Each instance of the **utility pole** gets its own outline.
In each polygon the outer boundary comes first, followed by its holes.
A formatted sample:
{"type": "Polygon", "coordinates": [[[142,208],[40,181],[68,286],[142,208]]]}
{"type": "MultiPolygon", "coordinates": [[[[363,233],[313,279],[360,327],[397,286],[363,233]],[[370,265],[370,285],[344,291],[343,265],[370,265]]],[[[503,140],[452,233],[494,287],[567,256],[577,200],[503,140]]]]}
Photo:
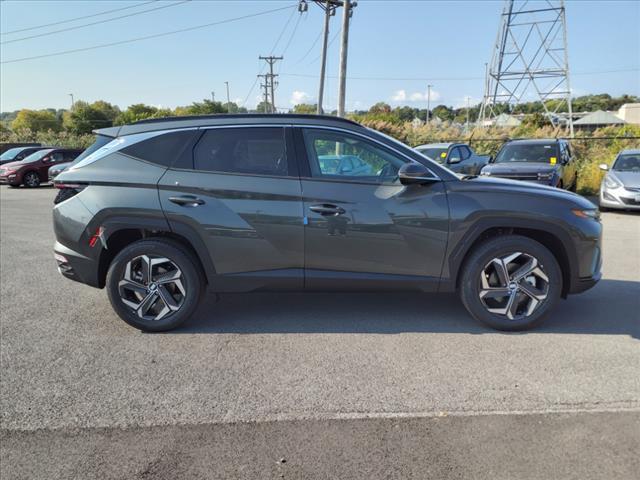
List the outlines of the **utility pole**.
{"type": "Polygon", "coordinates": [[[426,120],[426,124],[429,125],[430,117],[430,106],[431,88],[434,86],[430,84],[428,85],[427,86],[427,109],[426,120]]]}
{"type": "Polygon", "coordinates": [[[283,59],[282,55],[278,57],[270,55],[271,56],[259,56],[259,60],[264,60],[268,63],[269,67],[269,72],[266,76],[265,84],[267,84],[270,91],[271,99],[271,113],[277,113],[274,91],[275,90],[274,85],[275,84],[274,79],[279,75],[273,73],[274,64],[278,61],[283,59]]]}
{"type": "Polygon", "coordinates": [[[470,97],[468,96],[466,96],[466,130],[468,133],[469,127],[469,119],[470,101],[470,97]]]}
{"type": "Polygon", "coordinates": [[[71,107],[73,110],[74,104],[74,97],[73,93],[69,93],[69,95],[71,98],[71,107]]]}
{"type": "Polygon", "coordinates": [[[229,82],[227,81],[225,81],[227,97],[227,113],[230,113],[230,99],[229,86],[229,82]]]}
{"type": "Polygon", "coordinates": [[[343,7],[342,36],[341,43],[340,56],[339,79],[338,104],[338,111],[337,113],[339,117],[344,117],[345,113],[346,87],[347,58],[348,46],[349,21],[352,14],[352,10],[357,4],[357,2],[351,2],[351,0],[343,0],[343,7]]]}
{"type": "Polygon", "coordinates": [[[215,92],[213,91],[211,91],[211,94],[212,102],[215,102],[215,92]]]}
{"type": "Polygon", "coordinates": [[[263,113],[271,113],[271,107],[269,101],[269,83],[268,78],[269,80],[268,74],[263,74],[259,75],[256,75],[260,78],[263,78],[265,82],[260,84],[260,87],[264,89],[263,92],[263,99],[265,112],[263,113]]]}
{"type": "Polygon", "coordinates": [[[328,44],[329,26],[329,21],[330,17],[335,15],[336,8],[340,7],[343,3],[342,0],[317,0],[314,2],[323,9],[325,14],[324,19],[323,44],[322,43],[321,63],[320,78],[318,95],[317,114],[323,114],[323,106],[324,89],[326,65],[326,60],[328,44]]]}

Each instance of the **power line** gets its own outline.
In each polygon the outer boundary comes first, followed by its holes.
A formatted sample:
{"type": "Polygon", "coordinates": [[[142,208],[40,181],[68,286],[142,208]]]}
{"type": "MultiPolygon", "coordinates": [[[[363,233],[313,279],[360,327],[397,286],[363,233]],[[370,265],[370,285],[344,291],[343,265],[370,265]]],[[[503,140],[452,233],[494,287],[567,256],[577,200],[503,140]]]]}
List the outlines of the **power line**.
{"type": "Polygon", "coordinates": [[[104,44],[52,53],[28,57],[24,57],[0,62],[0,64],[6,64],[51,57],[103,48],[125,44],[182,33],[195,30],[219,25],[238,21],[250,18],[264,15],[291,8],[294,8],[290,5],[285,7],[281,7],[264,11],[209,23],[151,35],[104,44]]]}
{"type": "Polygon", "coordinates": [[[295,64],[296,65],[300,64],[303,60],[304,61],[307,57],[312,51],[321,37],[323,33],[323,30],[320,30],[320,31],[308,50],[295,64]]]}
{"type": "Polygon", "coordinates": [[[283,50],[282,51],[281,55],[284,55],[291,44],[296,32],[301,19],[302,19],[302,14],[300,14],[295,24],[291,34],[283,50]]]}
{"type": "Polygon", "coordinates": [[[189,2],[190,0],[183,0],[178,2],[132,13],[90,23],[67,28],[52,31],[19,38],[0,42],[1,45],[12,43],[35,38],[56,34],[88,27],[121,19],[135,16],[159,10],[168,8],[189,2]]]}
{"type": "MultiPolygon", "coordinates": [[[[462,77],[375,77],[353,76],[347,76],[349,80],[385,81],[417,81],[421,82],[430,81],[453,81],[476,80],[484,79],[484,76],[462,77]]],[[[579,72],[573,72],[572,76],[581,75],[591,75],[640,71],[640,67],[632,67],[627,68],[608,70],[599,70],[579,72]]],[[[319,75],[311,74],[289,73],[280,73],[281,76],[301,77],[310,78],[317,78],[319,75]]],[[[329,76],[332,78],[337,78],[337,76],[329,76]]]]}
{"type": "Polygon", "coordinates": [[[137,4],[110,10],[105,11],[93,14],[74,18],[36,26],[14,30],[6,32],[1,32],[0,35],[6,35],[48,27],[58,25],[75,21],[83,19],[90,18],[94,17],[138,7],[151,3],[157,2],[159,0],[152,0],[137,4]]]}
{"type": "MultiPolygon", "coordinates": [[[[297,10],[293,10],[284,25],[271,50],[270,54],[272,55],[275,51],[275,50],[286,30],[293,17],[297,10]]],[[[286,7],[289,8],[291,7],[286,7]]]]}

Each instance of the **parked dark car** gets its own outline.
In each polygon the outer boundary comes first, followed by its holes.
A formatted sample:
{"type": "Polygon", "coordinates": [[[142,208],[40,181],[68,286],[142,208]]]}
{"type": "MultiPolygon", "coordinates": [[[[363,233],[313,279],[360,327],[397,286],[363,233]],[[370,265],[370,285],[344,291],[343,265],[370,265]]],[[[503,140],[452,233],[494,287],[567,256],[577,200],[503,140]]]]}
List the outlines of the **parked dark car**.
{"type": "Polygon", "coordinates": [[[62,163],[72,161],[82,153],[82,150],[77,149],[57,148],[47,148],[33,153],[19,162],[11,162],[0,167],[0,184],[7,184],[13,187],[17,187],[21,185],[28,187],[36,187],[48,181],[48,171],[51,166],[62,163]]]}
{"type": "Polygon", "coordinates": [[[53,166],[49,168],[48,173],[48,178],[49,182],[53,182],[56,177],[71,165],[74,163],[72,162],[64,162],[66,163],[61,163],[53,166]]]}
{"type": "Polygon", "coordinates": [[[482,156],[475,153],[468,144],[460,143],[435,143],[433,144],[428,144],[415,147],[416,150],[430,159],[447,166],[451,170],[459,174],[474,175],[478,175],[483,167],[489,162],[490,156],[482,156]]]}
{"type": "Polygon", "coordinates": [[[532,182],[568,190],[575,191],[577,176],[576,163],[572,149],[568,141],[563,139],[530,139],[526,140],[512,140],[504,144],[494,159],[480,171],[482,175],[532,182]]]}
{"type": "Polygon", "coordinates": [[[114,310],[130,325],[146,331],[173,329],[192,316],[204,292],[295,291],[411,290],[426,292],[458,292],[468,311],[476,318],[498,329],[520,330],[537,324],[561,297],[591,288],[600,278],[602,228],[595,205],[574,193],[528,183],[482,177],[460,177],[392,138],[345,119],[319,116],[246,114],[158,119],[99,130],[93,152],[59,175],[54,182],[61,189],[52,213],[56,242],[54,249],[59,270],[65,277],[106,290],[114,310]],[[358,158],[370,168],[359,171],[339,171],[321,160],[330,153],[358,158]]]}
{"type": "Polygon", "coordinates": [[[47,148],[40,146],[24,146],[22,147],[15,147],[5,151],[0,156],[0,166],[8,163],[20,161],[35,152],[47,148]]]}

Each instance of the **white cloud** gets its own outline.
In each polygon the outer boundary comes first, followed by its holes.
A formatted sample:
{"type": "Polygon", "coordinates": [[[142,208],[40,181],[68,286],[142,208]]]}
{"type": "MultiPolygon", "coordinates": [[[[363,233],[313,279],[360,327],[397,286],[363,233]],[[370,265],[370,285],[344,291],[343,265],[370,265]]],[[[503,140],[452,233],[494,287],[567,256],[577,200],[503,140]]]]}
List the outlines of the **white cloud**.
{"type": "MultiPolygon", "coordinates": [[[[392,102],[426,102],[427,100],[428,93],[426,90],[423,92],[418,91],[414,92],[408,94],[406,90],[403,89],[395,91],[391,98],[392,102]]],[[[435,90],[431,89],[430,96],[430,101],[436,101],[441,98],[441,94],[435,90]]]]}
{"type": "Polygon", "coordinates": [[[311,99],[311,96],[307,93],[303,91],[300,91],[296,90],[292,92],[290,100],[290,104],[294,106],[299,104],[310,103],[311,99]]]}

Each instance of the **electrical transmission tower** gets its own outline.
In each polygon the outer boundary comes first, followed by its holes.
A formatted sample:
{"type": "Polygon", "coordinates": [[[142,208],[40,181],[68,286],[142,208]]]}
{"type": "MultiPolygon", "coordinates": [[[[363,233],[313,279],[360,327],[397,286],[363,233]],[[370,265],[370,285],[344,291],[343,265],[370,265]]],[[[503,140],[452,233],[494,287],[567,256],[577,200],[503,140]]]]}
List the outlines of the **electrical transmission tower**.
{"type": "Polygon", "coordinates": [[[273,67],[276,62],[283,59],[282,55],[278,57],[270,55],[272,56],[259,56],[259,60],[265,60],[269,66],[269,73],[262,75],[257,75],[260,77],[264,77],[265,81],[264,85],[260,85],[265,89],[264,101],[268,104],[270,109],[269,113],[276,113],[277,111],[275,99],[275,87],[277,86],[277,82],[275,82],[275,78],[279,75],[274,73],[273,67]]]}
{"type": "Polygon", "coordinates": [[[566,27],[566,16],[564,0],[546,0],[542,3],[525,0],[506,0],[501,17],[501,24],[495,44],[490,65],[486,73],[485,92],[479,116],[481,125],[486,125],[499,114],[509,110],[513,104],[537,100],[541,102],[546,116],[553,125],[560,127],[561,119],[565,120],[571,136],[573,138],[573,127],[566,27]]]}

